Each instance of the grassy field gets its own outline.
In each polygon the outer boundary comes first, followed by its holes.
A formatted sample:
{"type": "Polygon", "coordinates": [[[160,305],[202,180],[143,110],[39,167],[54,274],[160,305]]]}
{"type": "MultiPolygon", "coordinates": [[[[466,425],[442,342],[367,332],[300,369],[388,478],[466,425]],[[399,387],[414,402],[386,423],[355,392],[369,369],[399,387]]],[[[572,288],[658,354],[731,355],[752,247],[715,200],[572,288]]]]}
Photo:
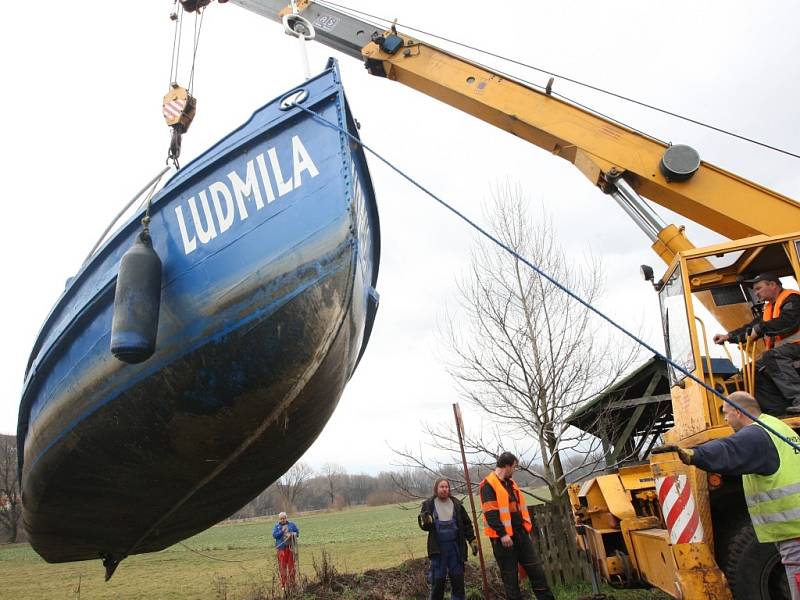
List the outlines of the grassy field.
{"type": "MultiPolygon", "coordinates": [[[[122,562],[111,581],[103,582],[103,569],[99,560],[78,563],[46,564],[26,543],[0,547],[0,598],[34,600],[91,598],[104,599],[149,599],[180,600],[222,597],[248,599],[271,586],[276,572],[271,530],[275,520],[257,519],[244,522],[221,524],[162,552],[132,556],[122,562]]],[[[336,512],[302,515],[295,519],[301,529],[300,572],[309,576],[313,574],[312,559],[325,546],[338,570],[354,572],[397,565],[405,559],[423,557],[425,538],[416,525],[416,504],[411,511],[389,506],[370,508],[362,507],[336,512]]]]}
{"type": "MultiPolygon", "coordinates": [[[[50,565],[46,563],[26,544],[0,546],[0,598],[19,600],[137,599],[160,600],[254,600],[275,586],[276,573],[271,531],[274,519],[257,519],[243,522],[221,524],[161,552],[130,557],[122,562],[111,581],[104,582],[101,561],[50,565]]],[[[342,511],[300,515],[295,519],[301,531],[300,572],[313,579],[313,560],[325,549],[339,572],[357,572],[395,566],[408,559],[424,557],[426,536],[416,527],[417,504],[405,509],[397,506],[361,507],[342,511]]],[[[559,598],[575,598],[575,591],[559,593],[559,598]]],[[[614,592],[618,599],[634,597],[614,592]]],[[[650,593],[643,593],[636,598],[651,598],[650,593]]]]}

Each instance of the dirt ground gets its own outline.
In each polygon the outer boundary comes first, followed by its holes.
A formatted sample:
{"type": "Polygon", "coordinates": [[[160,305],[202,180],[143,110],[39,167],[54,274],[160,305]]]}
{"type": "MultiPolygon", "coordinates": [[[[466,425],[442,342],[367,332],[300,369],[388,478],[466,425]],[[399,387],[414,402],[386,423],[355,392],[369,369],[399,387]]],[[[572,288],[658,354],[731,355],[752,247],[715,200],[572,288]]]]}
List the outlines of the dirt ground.
{"type": "MultiPolygon", "coordinates": [[[[426,578],[427,566],[427,559],[421,558],[406,561],[397,567],[377,570],[370,570],[357,574],[342,574],[335,571],[330,564],[315,564],[316,579],[312,582],[307,582],[289,598],[328,600],[347,598],[363,600],[423,600],[427,598],[429,589],[426,578]]],[[[467,563],[466,568],[466,576],[467,600],[483,598],[480,570],[477,566],[467,563]]],[[[502,584],[495,568],[488,571],[489,587],[495,597],[502,597],[502,584]]],[[[277,600],[277,598],[264,598],[264,600],[277,600]]]]}
{"type": "MultiPolygon", "coordinates": [[[[315,576],[314,581],[305,581],[299,589],[288,595],[266,596],[258,600],[423,600],[428,598],[429,588],[426,578],[428,563],[425,558],[409,560],[396,567],[367,571],[357,574],[339,574],[323,554],[323,560],[314,564],[315,576]]],[[[602,597],[612,600],[668,600],[668,596],[655,589],[636,589],[632,590],[615,590],[602,597]]],[[[466,563],[466,600],[480,600],[484,599],[480,570],[476,564],[466,563]]],[[[585,583],[554,591],[558,597],[572,600],[592,598],[589,584],[585,583]]],[[[488,586],[492,598],[505,598],[497,567],[493,564],[487,567],[488,586]]],[[[606,592],[613,591],[607,587],[606,592]]]]}

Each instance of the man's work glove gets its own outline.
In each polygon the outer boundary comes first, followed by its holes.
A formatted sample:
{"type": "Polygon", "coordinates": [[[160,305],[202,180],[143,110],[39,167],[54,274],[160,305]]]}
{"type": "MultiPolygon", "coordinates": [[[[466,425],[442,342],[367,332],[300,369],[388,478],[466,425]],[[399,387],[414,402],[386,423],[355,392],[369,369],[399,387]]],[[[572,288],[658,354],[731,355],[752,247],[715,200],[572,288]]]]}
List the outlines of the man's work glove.
{"type": "Polygon", "coordinates": [[[473,539],[470,543],[470,545],[472,552],[473,556],[477,556],[478,552],[478,547],[477,540],[473,539]]]}
{"type": "Polygon", "coordinates": [[[433,523],[433,519],[431,514],[426,512],[424,512],[420,514],[420,522],[425,525],[432,525],[433,523]]]}
{"type": "Polygon", "coordinates": [[[687,465],[692,465],[693,458],[694,454],[694,450],[686,448],[678,447],[677,452],[681,461],[687,465]]]}
{"type": "Polygon", "coordinates": [[[686,449],[674,444],[668,444],[654,448],[651,453],[655,454],[659,453],[674,452],[678,454],[679,458],[685,465],[692,465],[692,459],[695,451],[691,449],[686,449]]]}

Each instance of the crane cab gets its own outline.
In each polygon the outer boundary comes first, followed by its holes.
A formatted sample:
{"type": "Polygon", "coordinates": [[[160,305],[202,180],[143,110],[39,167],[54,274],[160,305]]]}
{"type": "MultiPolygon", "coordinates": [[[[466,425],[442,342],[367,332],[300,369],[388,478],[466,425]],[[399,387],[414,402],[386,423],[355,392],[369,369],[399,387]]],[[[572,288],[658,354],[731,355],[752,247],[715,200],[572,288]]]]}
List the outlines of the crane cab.
{"type": "MultiPolygon", "coordinates": [[[[577,542],[592,555],[600,573],[607,581],[629,586],[642,582],[656,586],[676,598],[713,598],[739,600],[766,600],[789,597],[785,573],[774,545],[757,543],[744,502],[740,478],[709,473],[682,464],[674,453],[644,455],[635,451],[632,462],[617,465],[606,474],[569,486],[569,496],[575,518],[583,525],[577,542]]],[[[722,400],[687,375],[684,371],[725,395],[738,390],[754,391],[754,362],[764,350],[764,343],[717,346],[712,341],[714,334],[729,331],[749,323],[762,310],[748,280],[763,272],[778,275],[785,289],[800,289],[800,232],[788,235],[767,237],[762,235],[699,249],[688,249],[678,252],[662,278],[654,283],[659,299],[666,355],[682,369],[666,364],[672,412],[659,420],[659,425],[673,423],[661,436],[661,441],[690,447],[734,433],[721,416],[722,400]]],[[[628,423],[626,428],[643,439],[619,441],[632,447],[653,447],[660,429],[628,423]]],[[[800,417],[785,417],[785,422],[800,430],[800,417]]],[[[606,412],[602,420],[606,427],[613,427],[614,415],[606,412]]],[[[625,454],[615,445],[610,454],[615,457],[625,454]]],[[[651,368],[662,368],[660,361],[650,361],[651,368]]],[[[583,428],[578,416],[573,424],[583,428]]],[[[644,402],[647,398],[622,403],[644,402]]]]}
{"type": "MultiPolygon", "coordinates": [[[[743,326],[761,313],[762,308],[748,281],[760,273],[772,273],[780,277],[784,288],[797,290],[800,279],[800,233],[783,236],[758,236],[678,253],[664,276],[657,284],[666,354],[675,363],[721,393],[728,394],[738,390],[754,392],[754,362],[765,349],[763,341],[745,345],[726,344],[723,348],[712,343],[713,335],[743,326]]],[[[666,441],[692,446],[733,433],[722,418],[720,398],[671,365],[667,365],[673,406],[674,426],[665,436],[666,441]]],[[[800,417],[791,420],[800,425],[800,417]]]]}
{"type": "MultiPolygon", "coordinates": [[[[657,286],[666,354],[681,370],[667,363],[674,426],[663,435],[664,442],[690,447],[734,433],[723,419],[721,398],[688,376],[685,371],[725,396],[741,389],[758,397],[755,362],[766,349],[763,341],[717,346],[712,336],[747,325],[764,309],[748,281],[763,272],[777,275],[785,289],[800,289],[800,233],[770,237],[762,235],[678,253],[657,286]]],[[[674,453],[649,455],[650,466],[657,507],[658,527],[652,527],[652,511],[644,522],[639,514],[632,520],[628,534],[629,549],[642,577],[680,598],[730,597],[734,600],[789,598],[785,572],[774,545],[757,543],[743,497],[741,478],[706,472],[681,464],[674,453]],[[667,572],[653,567],[653,556],[669,556],[667,572]]],[[[800,417],[781,417],[794,429],[800,428],[800,417]]],[[[643,492],[631,488],[631,499],[636,500],[643,492]]]]}

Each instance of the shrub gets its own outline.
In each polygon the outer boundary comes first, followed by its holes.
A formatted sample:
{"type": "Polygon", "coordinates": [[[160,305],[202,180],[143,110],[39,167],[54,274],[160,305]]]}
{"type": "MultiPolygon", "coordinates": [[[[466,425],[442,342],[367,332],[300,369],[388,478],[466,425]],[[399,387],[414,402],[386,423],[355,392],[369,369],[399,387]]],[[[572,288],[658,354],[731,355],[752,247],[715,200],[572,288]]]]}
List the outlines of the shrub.
{"type": "Polygon", "coordinates": [[[329,552],[323,547],[319,556],[319,561],[316,555],[312,555],[312,565],[318,582],[324,587],[328,589],[332,588],[336,578],[337,572],[332,560],[329,552]]]}
{"type": "Polygon", "coordinates": [[[345,498],[342,494],[336,494],[333,501],[329,507],[334,510],[342,510],[347,506],[347,502],[345,498]]]}
{"type": "Polygon", "coordinates": [[[376,490],[369,494],[366,499],[366,504],[369,506],[378,506],[405,502],[409,499],[400,492],[391,490],[376,490]]]}

